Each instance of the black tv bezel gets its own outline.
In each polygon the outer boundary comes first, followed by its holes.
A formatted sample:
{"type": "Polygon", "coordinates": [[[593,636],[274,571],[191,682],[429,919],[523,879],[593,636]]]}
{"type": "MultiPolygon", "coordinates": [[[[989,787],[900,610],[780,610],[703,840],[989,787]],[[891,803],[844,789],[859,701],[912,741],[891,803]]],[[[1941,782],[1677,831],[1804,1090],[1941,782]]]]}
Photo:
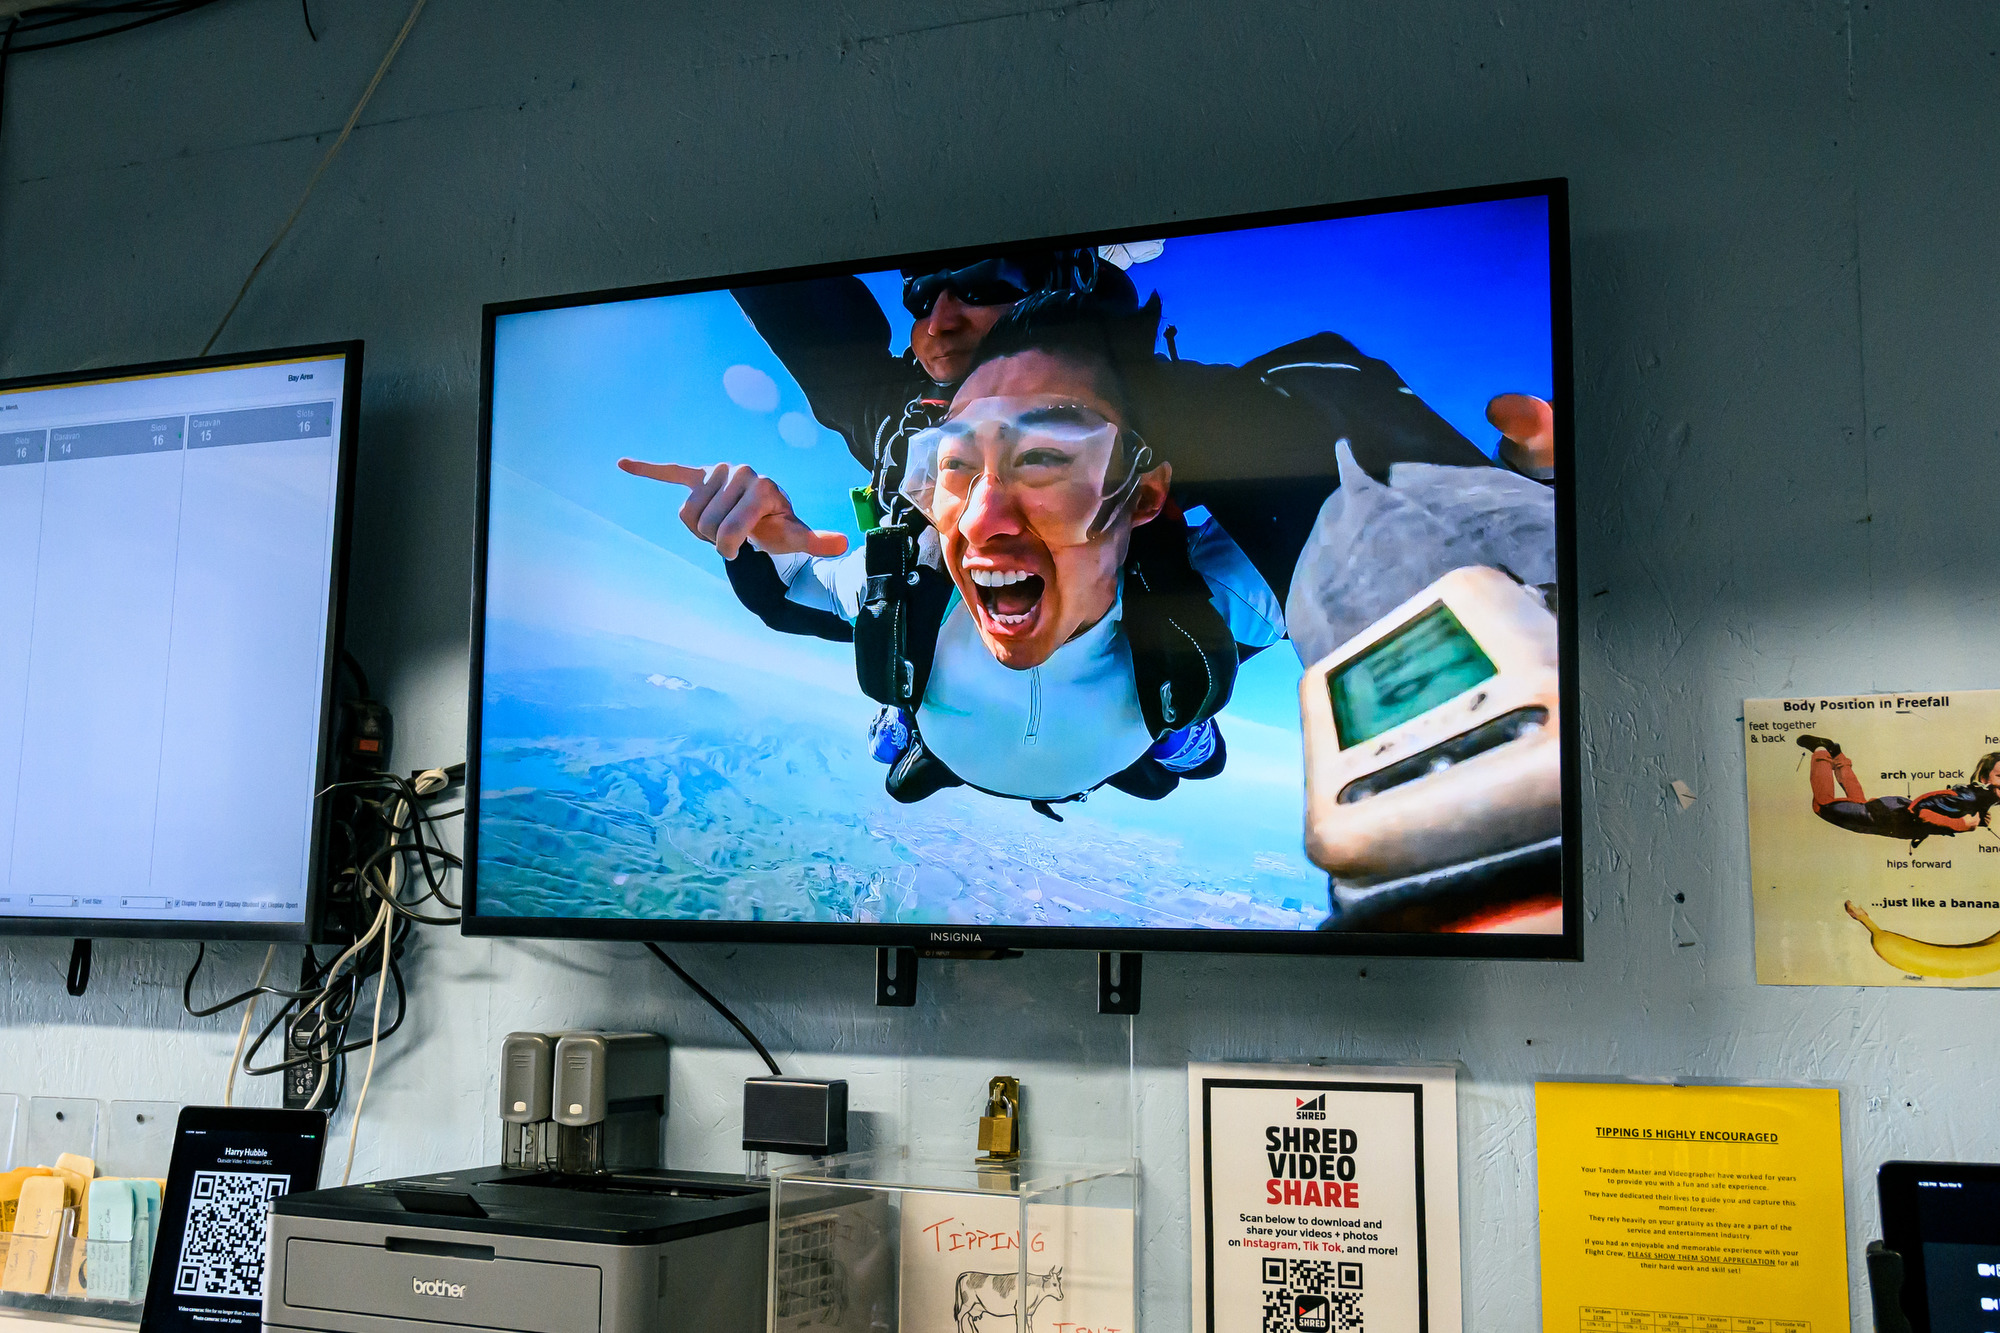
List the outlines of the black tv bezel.
{"type": "Polygon", "coordinates": [[[1574,499],[1574,385],[1567,178],[1549,179],[1116,228],[1040,238],[1014,238],[924,251],[487,304],[483,316],[476,474],[474,574],[468,689],[462,933],[475,936],[734,943],[855,944],[947,951],[1042,948],[1117,951],[1581,960],[1581,762],[1574,499]],[[478,841],[486,581],[495,333],[498,319],[519,314],[819,277],[912,268],[939,269],[1005,249],[1025,247],[1084,247],[1534,197],[1548,199],[1556,455],[1559,675],[1562,694],[1563,932],[1555,935],[1288,931],[671,920],[652,918],[486,916],[478,912],[478,841]]]}
{"type": "Polygon", "coordinates": [[[1928,1283],[1918,1187],[1921,1180],[1941,1180],[2000,1186],[2000,1163],[1947,1162],[1896,1160],[1883,1163],[1877,1170],[1877,1196],[1881,1215],[1883,1244],[1903,1257],[1904,1276],[1900,1305],[1915,1333],[1929,1333],[1931,1326],[1928,1283]]]}
{"type": "MultiPolygon", "coordinates": [[[[315,790],[316,794],[337,778],[335,680],[345,628],[354,479],[358,454],[360,391],[364,342],[353,340],[144,363],[111,368],[44,374],[0,380],[0,393],[54,386],[81,386],[109,381],[254,366],[273,362],[344,357],[341,437],[339,441],[327,630],[321,680],[321,708],[315,790]]],[[[325,891],[328,814],[325,800],[314,799],[304,913],[297,922],[156,921],[121,918],[0,916],[0,938],[39,936],[83,939],[232,940],[305,943],[319,939],[325,891]]]]}

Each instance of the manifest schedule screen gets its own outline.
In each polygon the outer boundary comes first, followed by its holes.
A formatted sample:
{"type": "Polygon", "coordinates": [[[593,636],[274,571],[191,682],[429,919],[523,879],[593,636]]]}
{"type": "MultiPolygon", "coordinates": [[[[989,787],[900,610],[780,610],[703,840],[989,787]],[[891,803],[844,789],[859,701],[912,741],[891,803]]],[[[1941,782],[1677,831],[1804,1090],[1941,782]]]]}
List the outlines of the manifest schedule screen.
{"type": "Polygon", "coordinates": [[[0,917],[114,918],[164,922],[298,923],[304,920],[332,589],[345,357],[328,357],[0,392],[0,917]]]}

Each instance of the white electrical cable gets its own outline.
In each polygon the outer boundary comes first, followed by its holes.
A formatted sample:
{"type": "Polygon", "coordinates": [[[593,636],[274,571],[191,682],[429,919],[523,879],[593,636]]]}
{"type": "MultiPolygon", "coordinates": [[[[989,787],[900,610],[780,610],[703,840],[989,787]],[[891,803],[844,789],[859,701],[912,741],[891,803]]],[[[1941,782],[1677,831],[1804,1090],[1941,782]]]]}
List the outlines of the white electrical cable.
{"type": "MultiPolygon", "coordinates": [[[[349,1152],[342,1178],[343,1187],[349,1182],[357,1151],[359,1126],[379,1048],[382,1006],[393,952],[393,939],[385,935],[382,946],[383,958],[375,1000],[368,1061],[351,1120],[349,1152]]],[[[399,895],[403,878],[404,857],[400,854],[390,858],[386,881],[378,875],[373,882],[374,891],[384,900],[368,936],[388,929],[393,909],[389,903],[399,895]]],[[[392,841],[401,836],[410,825],[413,810],[408,798],[398,798],[389,820],[392,841]]],[[[449,778],[440,770],[431,770],[419,775],[414,785],[419,795],[428,796],[444,788],[449,778]]]]}
{"type": "Polygon", "coordinates": [[[318,1070],[314,1087],[305,1104],[304,1109],[317,1109],[322,1095],[328,1087],[333,1060],[329,1058],[316,1061],[318,1070]]]}
{"type": "MultiPolygon", "coordinates": [[[[231,1059],[225,1085],[224,1106],[233,1106],[233,1089],[237,1070],[242,1061],[243,1053],[256,1005],[260,995],[253,993],[246,1005],[231,1059]]],[[[264,985],[275,958],[276,948],[274,943],[268,948],[254,986],[260,990],[264,985]]]]}
{"type": "MultiPolygon", "coordinates": [[[[350,1127],[349,1153],[343,1180],[349,1180],[358,1150],[358,1128],[383,1035],[381,1010],[390,978],[399,979],[398,1025],[402,1022],[401,982],[394,965],[400,914],[422,923],[452,924],[461,919],[424,916],[402,902],[400,895],[410,876],[409,855],[431,852],[444,858],[447,873],[459,864],[456,858],[418,832],[414,846],[402,842],[424,817],[419,808],[453,783],[450,772],[440,768],[419,772],[390,800],[375,807],[387,828],[388,842],[366,867],[350,871],[364,895],[371,892],[382,901],[369,927],[324,969],[308,977],[309,988],[300,992],[276,991],[293,1002],[304,1001],[283,1038],[288,1048],[300,1028],[317,1021],[316,1032],[327,1033],[329,1007],[338,998],[358,1000],[361,959],[370,946],[383,949],[372,1016],[368,1063],[350,1127]],[[343,974],[351,969],[357,974],[343,983],[343,974]]],[[[252,1068],[249,1064],[276,1024],[268,1024],[245,1059],[248,1033],[276,957],[276,945],[268,948],[254,986],[241,998],[247,1002],[231,1057],[224,1095],[224,1104],[232,1104],[236,1072],[262,1074],[295,1068],[300,1061],[291,1058],[267,1069],[252,1068]]],[[[338,1023],[329,1057],[325,1036],[315,1038],[321,1048],[317,1076],[305,1105],[315,1108],[344,1082],[332,1074],[352,1011],[338,1023]]],[[[417,905],[434,896],[457,910],[433,877],[428,859],[424,871],[431,890],[417,905]]],[[[198,1012],[185,992],[183,999],[191,1014],[198,1012]]],[[[194,972],[190,972],[184,992],[192,987],[194,972]]]]}
{"type": "Polygon", "coordinates": [[[221,335],[259,274],[297,222],[317,184],[354,130],[365,108],[386,74],[425,6],[426,0],[415,0],[408,16],[334,142],[311,175],[298,202],[269,245],[250,270],[236,296],[202,348],[202,355],[207,355],[221,335]]]}
{"type": "Polygon", "coordinates": [[[328,969],[319,995],[300,1012],[299,1019],[303,1019],[322,1007],[329,999],[340,969],[347,961],[363,951],[384,928],[383,918],[379,914],[376,920],[365,933],[340,955],[328,969]]]}
{"type": "MultiPolygon", "coordinates": [[[[295,1023],[302,1025],[305,1019],[323,1006],[331,996],[333,983],[337,978],[340,969],[347,961],[366,949],[376,936],[384,930],[386,923],[382,914],[378,913],[377,918],[370,928],[334,961],[325,974],[324,983],[317,997],[301,1010],[295,1023]]],[[[331,1060],[321,1060],[314,1089],[306,1104],[308,1109],[316,1108],[329,1083],[331,1060]]]]}
{"type": "MultiPolygon", "coordinates": [[[[368,1060],[363,1083],[358,1094],[351,1122],[349,1152],[341,1184],[345,1186],[350,1182],[358,1141],[358,1131],[379,1047],[382,1003],[389,975],[389,965],[393,950],[391,941],[385,939],[383,945],[383,963],[378,979],[368,1060]]],[[[385,902],[378,912],[377,927],[385,926],[392,910],[385,902]]]]}

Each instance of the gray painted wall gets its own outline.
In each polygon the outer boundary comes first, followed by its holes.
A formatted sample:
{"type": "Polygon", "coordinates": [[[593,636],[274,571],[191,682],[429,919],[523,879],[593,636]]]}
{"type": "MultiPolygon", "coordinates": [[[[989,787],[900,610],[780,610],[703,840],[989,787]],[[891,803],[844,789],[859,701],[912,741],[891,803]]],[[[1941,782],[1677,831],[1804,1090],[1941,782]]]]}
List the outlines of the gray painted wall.
{"type": "MultiPolygon", "coordinates": [[[[1188,1324],[1184,1064],[1191,1059],[1461,1060],[1466,1314],[1476,1330],[1537,1327],[1532,1081],[1552,1074],[1825,1079],[1843,1089],[1853,1252],[1876,1229],[1872,1169],[1889,1156],[1996,1157],[1991,994],[1753,986],[1738,703],[1746,695],[1993,686],[2000,639],[1986,560],[2000,414],[2000,9],[1980,4],[1242,3],[1152,0],[620,4],[433,1],[361,126],[222,341],[223,350],[355,336],[368,340],[354,642],[397,708],[403,764],[461,757],[479,306],[489,301],[931,246],[1561,174],[1574,193],[1588,961],[1574,965],[1153,957],[1127,1083],[1125,1023],[1091,1015],[1087,956],[932,966],[916,1011],[876,1011],[862,949],[685,948],[684,957],[807,1071],[852,1071],[881,1132],[958,1133],[986,1074],[1019,1066],[1047,1104],[1135,1125],[1145,1173],[1142,1319],[1156,1330],[1188,1324]],[[1683,812],[1666,785],[1678,777],[1700,794],[1683,812]]],[[[123,39],[16,61],[0,153],[0,375],[105,365],[195,353],[344,117],[403,16],[394,0],[315,0],[316,46],[289,0],[234,0],[123,39]]],[[[416,962],[416,1016],[377,1069],[356,1177],[493,1160],[492,1075],[497,1036],[527,1023],[656,1026],[680,1042],[672,1142],[687,1163],[732,1163],[735,1083],[754,1063],[634,946],[474,943],[435,933],[416,962]]],[[[183,1017],[177,989],[191,946],[104,945],[90,996],[62,994],[63,943],[0,947],[0,1092],[217,1099],[235,1025],[183,1017]]],[[[248,982],[261,950],[226,948],[211,983],[248,982]]]]}

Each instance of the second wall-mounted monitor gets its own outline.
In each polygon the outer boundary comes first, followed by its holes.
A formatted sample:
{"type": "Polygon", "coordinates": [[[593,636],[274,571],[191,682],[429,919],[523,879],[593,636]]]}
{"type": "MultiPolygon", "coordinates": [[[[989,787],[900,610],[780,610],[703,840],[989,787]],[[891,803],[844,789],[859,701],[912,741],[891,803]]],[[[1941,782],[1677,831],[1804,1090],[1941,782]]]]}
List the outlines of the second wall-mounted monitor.
{"type": "Polygon", "coordinates": [[[310,931],[321,828],[315,794],[328,778],[333,660],[341,621],[361,344],[354,343],[0,382],[0,933],[306,939],[310,931]]]}
{"type": "Polygon", "coordinates": [[[913,944],[1573,956],[1577,953],[1573,635],[1569,533],[1569,309],[1565,188],[1545,183],[983,247],[489,308],[470,757],[474,770],[467,930],[497,933],[913,944]]]}

